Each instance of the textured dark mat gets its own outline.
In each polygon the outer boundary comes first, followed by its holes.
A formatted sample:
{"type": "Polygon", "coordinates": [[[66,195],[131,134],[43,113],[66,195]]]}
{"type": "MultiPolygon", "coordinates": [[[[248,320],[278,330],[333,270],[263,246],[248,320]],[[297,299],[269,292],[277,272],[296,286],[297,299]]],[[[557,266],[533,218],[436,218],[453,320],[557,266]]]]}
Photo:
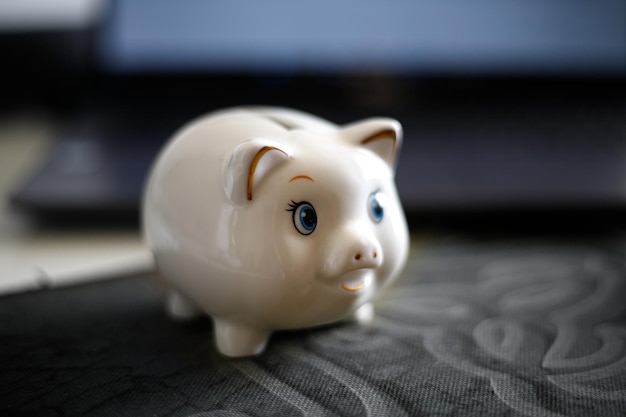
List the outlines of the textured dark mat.
{"type": "Polygon", "coordinates": [[[626,416],[626,242],[598,240],[583,244],[541,240],[505,241],[440,240],[414,246],[415,256],[402,279],[377,302],[377,319],[369,326],[346,324],[319,329],[274,334],[266,353],[257,359],[229,360],[218,355],[213,346],[211,321],[206,318],[185,324],[170,322],[162,312],[160,287],[149,277],[138,277],[63,289],[0,298],[0,416],[258,416],[281,415],[426,416],[449,415],[472,416],[626,416]]]}

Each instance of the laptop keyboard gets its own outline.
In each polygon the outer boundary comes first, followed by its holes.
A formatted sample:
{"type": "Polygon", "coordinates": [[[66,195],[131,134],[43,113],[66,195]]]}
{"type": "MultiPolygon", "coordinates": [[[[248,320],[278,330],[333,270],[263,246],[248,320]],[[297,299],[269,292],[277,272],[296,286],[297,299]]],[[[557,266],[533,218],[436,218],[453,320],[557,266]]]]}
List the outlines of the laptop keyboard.
{"type": "MultiPolygon", "coordinates": [[[[390,115],[399,119],[404,126],[405,140],[398,167],[397,180],[400,194],[406,210],[419,210],[527,206],[624,204],[626,194],[626,103],[590,104],[556,105],[549,103],[537,105],[486,104],[468,105],[461,104],[418,108],[390,115]]],[[[168,134],[163,132],[134,130],[109,133],[108,139],[67,139],[62,141],[45,164],[13,194],[13,202],[18,206],[41,212],[78,212],[137,213],[144,180],[150,165],[168,134]]]]}

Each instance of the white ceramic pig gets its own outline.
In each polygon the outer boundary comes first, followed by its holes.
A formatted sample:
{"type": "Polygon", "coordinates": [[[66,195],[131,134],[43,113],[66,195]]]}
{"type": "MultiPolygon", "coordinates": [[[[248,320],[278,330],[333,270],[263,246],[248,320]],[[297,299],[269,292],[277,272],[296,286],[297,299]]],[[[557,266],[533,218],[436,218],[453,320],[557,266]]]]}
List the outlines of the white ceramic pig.
{"type": "Polygon", "coordinates": [[[367,320],[373,317],[372,298],[398,275],[406,261],[409,244],[407,226],[394,184],[395,162],[401,142],[401,126],[397,121],[384,118],[372,118],[341,127],[308,114],[283,108],[252,107],[230,109],[210,114],[187,125],[166,145],[152,169],[144,198],[143,217],[145,235],[161,274],[172,288],[167,307],[173,316],[183,318],[203,312],[213,317],[218,350],[229,356],[245,356],[262,353],[272,331],[321,325],[348,318],[367,320]]]}

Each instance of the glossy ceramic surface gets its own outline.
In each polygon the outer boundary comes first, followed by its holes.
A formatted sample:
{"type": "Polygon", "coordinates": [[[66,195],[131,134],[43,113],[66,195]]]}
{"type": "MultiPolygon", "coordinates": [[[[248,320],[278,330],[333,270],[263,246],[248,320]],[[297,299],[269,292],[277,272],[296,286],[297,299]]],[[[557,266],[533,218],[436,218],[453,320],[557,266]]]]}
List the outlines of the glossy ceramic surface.
{"type": "Polygon", "coordinates": [[[167,307],[173,316],[183,318],[206,312],[213,318],[218,349],[228,356],[247,356],[262,352],[272,331],[321,325],[348,318],[367,320],[372,318],[373,309],[370,302],[381,288],[396,278],[406,262],[409,244],[407,226],[394,183],[395,162],[401,143],[401,126],[396,120],[382,118],[368,119],[340,127],[317,117],[289,109],[258,107],[223,110],[193,121],[173,137],[160,154],[151,172],[144,198],[143,215],[145,238],[154,255],[161,274],[172,288],[167,307]]]}

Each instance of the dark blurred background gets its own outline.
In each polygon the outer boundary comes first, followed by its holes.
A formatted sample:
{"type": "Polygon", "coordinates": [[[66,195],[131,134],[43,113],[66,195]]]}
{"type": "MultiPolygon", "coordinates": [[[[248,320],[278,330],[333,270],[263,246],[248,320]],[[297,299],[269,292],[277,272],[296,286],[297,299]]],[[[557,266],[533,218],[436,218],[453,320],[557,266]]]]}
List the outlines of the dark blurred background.
{"type": "Polygon", "coordinates": [[[136,224],[141,189],[149,164],[161,145],[181,124],[198,115],[226,106],[257,104],[288,106],[314,113],[339,123],[376,115],[390,116],[402,121],[406,136],[397,176],[401,197],[413,224],[424,225],[433,222],[479,227],[495,222],[519,226],[560,224],[564,229],[621,225],[626,201],[626,2],[619,0],[505,0],[448,1],[419,0],[318,1],[314,2],[223,0],[210,1],[124,0],[28,0],[3,2],[0,6],[0,48],[3,58],[0,67],[0,111],[4,115],[23,111],[38,112],[52,125],[50,152],[14,185],[9,195],[13,208],[39,218],[93,222],[125,219],[136,224]]]}
{"type": "Polygon", "coordinates": [[[339,414],[410,415],[625,415],[626,182],[626,0],[0,0],[0,415],[267,415],[314,414],[317,409],[339,414]],[[376,303],[377,318],[368,326],[345,326],[275,334],[265,357],[226,362],[212,349],[212,326],[206,318],[184,325],[167,321],[161,312],[166,288],[157,284],[154,258],[141,239],[138,209],[145,175],[157,151],[182,123],[214,109],[245,104],[290,106],[342,123],[376,115],[395,117],[404,125],[405,138],[397,173],[398,187],[412,233],[410,259],[402,277],[376,303]]]}

